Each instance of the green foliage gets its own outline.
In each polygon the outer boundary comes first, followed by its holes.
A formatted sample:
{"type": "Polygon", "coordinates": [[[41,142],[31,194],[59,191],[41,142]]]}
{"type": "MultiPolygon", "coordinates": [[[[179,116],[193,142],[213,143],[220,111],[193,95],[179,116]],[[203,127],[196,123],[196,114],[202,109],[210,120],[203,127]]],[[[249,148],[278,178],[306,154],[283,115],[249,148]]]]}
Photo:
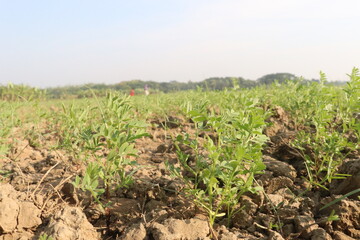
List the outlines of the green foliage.
{"type": "MultiPolygon", "coordinates": [[[[103,84],[82,86],[81,90],[69,87],[54,94],[58,97],[64,97],[68,94],[76,98],[86,97],[88,99],[76,100],[41,102],[43,95],[35,93],[26,93],[26,88],[20,91],[15,90],[18,86],[0,88],[4,101],[0,101],[0,157],[10,157],[11,142],[16,142],[17,132],[21,132],[32,147],[41,147],[44,143],[45,133],[51,133],[56,137],[57,143],[56,148],[67,151],[77,163],[85,163],[86,170],[74,179],[73,183],[76,188],[90,193],[93,199],[103,207],[109,203],[112,192],[118,188],[128,188],[133,182],[133,176],[139,167],[135,161],[137,153],[133,143],[138,139],[148,135],[144,132],[147,125],[142,121],[160,120],[151,123],[153,127],[160,123],[164,129],[165,139],[170,140],[167,122],[178,121],[171,116],[185,119],[193,124],[180,122],[178,136],[173,136],[177,152],[179,163],[175,165],[167,164],[172,174],[183,182],[186,196],[207,213],[211,224],[218,218],[226,217],[230,226],[232,216],[243,207],[239,205],[239,198],[246,192],[256,192],[260,189],[253,185],[255,175],[263,172],[265,166],[262,162],[262,153],[264,146],[269,140],[263,133],[271,110],[280,107],[285,110],[288,119],[283,119],[284,127],[296,133],[289,144],[294,158],[302,158],[306,173],[302,175],[310,184],[309,191],[319,188],[327,189],[331,181],[348,177],[337,170],[345,159],[359,152],[360,126],[360,77],[359,70],[355,68],[349,76],[350,80],[342,89],[328,84],[325,73],[321,73],[319,81],[294,80],[292,75],[278,75],[268,76],[257,82],[249,82],[241,78],[213,78],[197,83],[182,83],[174,82],[166,83],[146,82],[138,80],[109,86],[103,84]],[[145,83],[149,84],[152,94],[156,89],[165,92],[192,89],[174,94],[161,93],[144,96],[127,97],[118,93],[105,93],[109,87],[127,93],[128,89],[133,88],[142,93],[145,83]],[[48,112],[48,108],[53,105],[55,110],[48,112]],[[272,84],[266,85],[256,85],[261,82],[272,84]],[[104,205],[104,195],[107,199],[104,205]]],[[[12,172],[0,171],[0,180],[5,180],[12,172]]],[[[270,223],[269,228],[281,228],[279,221],[277,225],[270,223]]],[[[355,190],[338,199],[360,192],[355,190]]],[[[332,214],[330,220],[336,219],[336,215],[332,214]]]]}
{"type": "Polygon", "coordinates": [[[54,240],[54,237],[53,239],[50,235],[49,237],[46,233],[44,233],[40,235],[38,240],[54,240]]]}
{"type": "Polygon", "coordinates": [[[360,136],[360,120],[359,122],[360,116],[360,73],[358,68],[354,68],[349,76],[350,80],[344,89],[346,100],[343,109],[345,122],[344,120],[344,128],[352,132],[356,137],[359,142],[360,136]]]}
{"type": "Polygon", "coordinates": [[[336,211],[332,210],[329,216],[326,220],[329,222],[336,221],[340,220],[339,216],[335,214],[335,212],[336,211]]]}
{"type": "Polygon", "coordinates": [[[286,73],[277,73],[273,74],[268,74],[263,76],[256,80],[260,84],[271,84],[275,82],[275,81],[279,83],[285,83],[285,81],[289,80],[293,81],[299,79],[294,74],[286,73]]]}
{"type": "Polygon", "coordinates": [[[21,122],[16,112],[19,107],[20,109],[21,104],[16,102],[4,102],[0,101],[0,157],[2,157],[6,155],[11,147],[9,140],[11,136],[11,132],[13,127],[18,127],[21,123],[21,122]]]}
{"type": "Polygon", "coordinates": [[[97,202],[102,206],[103,206],[99,199],[100,197],[105,191],[104,189],[99,187],[99,177],[103,175],[101,166],[96,162],[90,162],[87,166],[86,171],[83,177],[83,178],[76,176],[75,180],[73,183],[74,187],[80,189],[84,191],[89,191],[96,202],[97,202]]]}
{"type": "MultiPolygon", "coordinates": [[[[217,217],[227,216],[229,225],[232,217],[240,208],[237,207],[239,199],[246,191],[255,192],[259,189],[253,186],[254,176],[262,172],[265,168],[261,158],[261,149],[267,138],[262,134],[262,130],[265,125],[265,119],[266,115],[261,108],[256,107],[256,99],[249,99],[241,110],[237,111],[228,108],[228,106],[221,106],[225,109],[220,115],[212,114],[205,111],[205,104],[193,105],[187,104],[188,114],[196,126],[197,131],[194,136],[184,134],[177,136],[176,140],[177,152],[180,164],[180,169],[168,164],[169,168],[174,175],[182,180],[187,186],[185,189],[187,195],[200,207],[208,213],[210,223],[212,226],[217,217]],[[198,137],[200,130],[207,132],[215,132],[217,136],[210,137],[208,134],[203,140],[198,137]],[[193,150],[194,154],[193,156],[186,153],[182,150],[185,146],[193,150]]],[[[236,95],[231,95],[226,99],[231,102],[236,95]]]]}
{"type": "MultiPolygon", "coordinates": [[[[326,189],[326,183],[330,183],[334,179],[341,179],[347,177],[347,175],[337,174],[338,167],[342,164],[345,156],[344,151],[352,151],[359,147],[356,143],[349,141],[348,137],[349,133],[347,129],[355,127],[350,124],[356,122],[351,120],[351,109],[347,106],[351,106],[350,102],[344,105],[333,97],[335,93],[334,89],[325,86],[326,78],[325,74],[321,72],[320,83],[314,83],[306,89],[306,94],[303,101],[298,104],[299,109],[304,108],[309,113],[306,115],[302,115],[298,121],[304,124],[308,123],[308,128],[298,132],[297,138],[292,143],[301,153],[306,167],[308,179],[311,185],[321,187],[326,189]]],[[[349,93],[354,91],[348,87],[345,91],[349,93]]],[[[302,95],[298,93],[295,96],[302,95]]]]}
{"type": "Polygon", "coordinates": [[[131,161],[130,158],[136,156],[137,152],[133,143],[137,139],[148,135],[143,131],[146,126],[142,121],[135,120],[132,116],[133,112],[126,97],[115,94],[109,93],[103,101],[97,100],[97,106],[80,109],[75,109],[72,104],[68,109],[63,105],[65,127],[62,145],[78,156],[85,160],[88,165],[85,174],[81,179],[78,175],[73,185],[85,191],[89,191],[97,202],[100,202],[99,198],[104,192],[109,200],[112,186],[116,188],[127,187],[132,183],[132,177],[134,170],[129,173],[125,170],[126,167],[135,165],[136,161],[131,161]],[[104,184],[104,188],[99,185],[99,178],[104,184]]]}
{"type": "Polygon", "coordinates": [[[11,101],[30,101],[36,99],[44,99],[46,96],[46,91],[35,88],[30,87],[23,85],[15,85],[10,83],[6,86],[0,86],[0,100],[11,101]]]}
{"type": "Polygon", "coordinates": [[[115,90],[127,95],[131,89],[135,89],[135,95],[144,95],[144,86],[148,85],[152,93],[164,92],[165,93],[179,91],[194,90],[198,88],[210,90],[222,90],[226,88],[233,88],[235,85],[242,88],[250,88],[256,86],[256,82],[251,80],[246,80],[240,77],[227,77],[219,78],[213,77],[200,82],[179,82],[175,81],[165,82],[148,81],[136,80],[121,82],[117,84],[110,85],[100,84],[89,84],[78,86],[71,86],[52,88],[47,89],[47,93],[50,98],[58,98],[62,99],[67,98],[85,98],[92,97],[94,94],[98,97],[105,97],[108,90],[115,90]]]}

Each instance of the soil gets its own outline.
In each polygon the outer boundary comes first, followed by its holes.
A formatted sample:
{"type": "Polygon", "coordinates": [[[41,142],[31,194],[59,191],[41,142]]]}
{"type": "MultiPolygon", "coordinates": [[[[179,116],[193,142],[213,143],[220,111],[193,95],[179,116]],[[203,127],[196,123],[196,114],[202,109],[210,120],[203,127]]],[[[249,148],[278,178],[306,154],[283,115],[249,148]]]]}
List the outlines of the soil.
{"type": "Polygon", "coordinates": [[[303,177],[305,173],[301,157],[288,145],[296,134],[296,129],[283,109],[278,107],[268,121],[274,123],[264,131],[270,140],[263,152],[263,158],[267,168],[263,174],[256,176],[257,182],[263,186],[264,191],[257,194],[245,194],[239,202],[244,208],[234,216],[231,226],[227,226],[225,219],[219,218],[214,227],[210,228],[205,214],[180,193],[183,186],[175,179],[171,177],[165,165],[166,161],[176,164],[178,160],[171,137],[183,132],[194,132],[193,123],[180,117],[172,116],[170,123],[164,123],[162,119],[151,119],[152,126],[148,130],[151,136],[135,141],[139,156],[135,160],[142,166],[134,176],[135,183],[126,189],[120,189],[112,193],[110,206],[103,213],[96,203],[90,201],[89,194],[76,190],[71,183],[77,175],[81,175],[85,168],[83,164],[61,150],[52,150],[50,146],[55,137],[50,134],[41,133],[45,137],[36,146],[22,136],[20,129],[13,129],[14,146],[8,156],[0,160],[3,175],[0,184],[0,239],[38,239],[46,234],[54,239],[84,239],[88,240],[99,239],[153,240],[178,239],[219,239],[223,240],[248,239],[309,239],[313,240],[328,239],[346,240],[351,239],[360,239],[360,207],[359,194],[350,196],[323,210],[319,210],[322,206],[347,193],[360,187],[360,158],[358,153],[345,160],[339,172],[353,175],[345,180],[338,180],[331,183],[330,192],[319,189],[304,192],[308,186],[303,177]],[[332,210],[341,217],[339,221],[326,221],[332,210]]]}

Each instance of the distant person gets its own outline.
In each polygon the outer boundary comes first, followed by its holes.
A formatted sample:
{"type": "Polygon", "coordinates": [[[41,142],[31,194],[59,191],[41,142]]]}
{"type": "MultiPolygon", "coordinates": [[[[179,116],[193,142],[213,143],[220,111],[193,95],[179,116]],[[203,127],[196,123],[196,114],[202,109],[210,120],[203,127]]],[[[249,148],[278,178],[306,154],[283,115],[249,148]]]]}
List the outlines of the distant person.
{"type": "Polygon", "coordinates": [[[135,93],[134,89],[131,89],[130,94],[130,96],[134,96],[135,94],[135,93]]]}
{"type": "Polygon", "coordinates": [[[148,96],[149,94],[149,88],[147,84],[146,84],[144,88],[145,95],[148,96]]]}

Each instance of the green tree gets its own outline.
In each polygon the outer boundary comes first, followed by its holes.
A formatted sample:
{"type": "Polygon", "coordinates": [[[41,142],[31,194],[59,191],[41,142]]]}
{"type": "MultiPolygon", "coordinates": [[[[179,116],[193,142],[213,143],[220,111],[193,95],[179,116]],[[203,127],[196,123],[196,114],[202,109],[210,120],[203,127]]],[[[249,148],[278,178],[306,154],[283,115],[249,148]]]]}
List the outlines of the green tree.
{"type": "Polygon", "coordinates": [[[272,74],[268,74],[263,76],[256,80],[260,84],[271,84],[276,81],[277,81],[280,83],[282,83],[288,80],[296,80],[299,78],[294,75],[295,74],[287,73],[276,73],[272,74]]]}

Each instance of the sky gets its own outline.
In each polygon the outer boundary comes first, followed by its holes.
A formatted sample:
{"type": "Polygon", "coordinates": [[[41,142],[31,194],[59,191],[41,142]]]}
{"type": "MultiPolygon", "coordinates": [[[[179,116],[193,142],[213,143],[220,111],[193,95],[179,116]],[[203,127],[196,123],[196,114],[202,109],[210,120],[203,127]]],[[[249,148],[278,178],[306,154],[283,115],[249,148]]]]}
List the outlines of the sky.
{"type": "Polygon", "coordinates": [[[307,78],[319,78],[319,71],[325,72],[329,80],[348,80],[347,74],[355,67],[360,67],[360,0],[354,0],[130,0],[81,0],[0,0],[0,86],[9,83],[24,84],[36,87],[51,87],[89,83],[102,83],[111,84],[135,79],[159,81],[200,81],[210,77],[219,77],[232,76],[255,80],[268,73],[288,72],[307,78]]]}

